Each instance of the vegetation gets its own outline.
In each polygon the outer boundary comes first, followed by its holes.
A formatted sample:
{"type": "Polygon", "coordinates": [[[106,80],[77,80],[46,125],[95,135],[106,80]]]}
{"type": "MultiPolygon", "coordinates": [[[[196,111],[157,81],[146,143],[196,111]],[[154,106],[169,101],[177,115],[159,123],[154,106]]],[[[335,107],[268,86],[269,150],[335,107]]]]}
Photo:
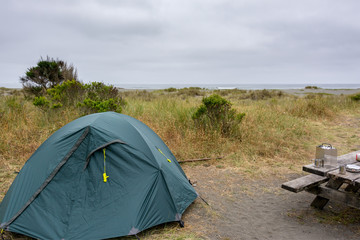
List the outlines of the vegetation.
{"type": "MultiPolygon", "coordinates": [[[[326,139],[335,144],[336,136],[328,136],[330,126],[334,126],[345,117],[359,114],[359,101],[352,101],[348,96],[316,96],[309,98],[299,98],[291,96],[277,97],[261,100],[244,99],[240,97],[243,92],[234,92],[227,94],[227,100],[218,95],[213,95],[214,91],[209,91],[202,90],[207,97],[188,96],[184,98],[171,92],[157,91],[126,91],[120,96],[118,90],[111,86],[106,86],[102,83],[82,84],[75,81],[67,81],[54,88],[48,90],[48,94],[30,101],[21,95],[14,95],[2,96],[0,100],[0,129],[7,134],[0,134],[0,169],[19,169],[33,152],[48,136],[65,124],[87,113],[110,110],[120,111],[120,106],[123,113],[134,117],[142,121],[153,129],[167,144],[174,153],[178,159],[209,157],[224,155],[228,156],[221,165],[233,165],[247,170],[255,161],[266,161],[269,165],[278,164],[284,167],[295,164],[301,164],[301,160],[294,162],[288,159],[310,159],[315,145],[326,139]],[[238,132],[227,131],[232,124],[240,129],[240,139],[238,132]],[[210,132],[208,128],[216,129],[210,132]],[[126,102],[121,96],[126,98],[126,102]],[[242,113],[246,113],[246,118],[242,113]]],[[[283,168],[273,168],[271,172],[275,172],[283,168]]],[[[352,147],[345,147],[344,151],[350,151],[352,147]]]]}
{"type": "Polygon", "coordinates": [[[305,89],[319,89],[319,87],[315,86],[306,86],[305,89]]]}
{"type": "Polygon", "coordinates": [[[278,90],[270,90],[265,89],[261,90],[250,90],[241,96],[239,97],[243,99],[260,100],[264,100],[272,98],[276,98],[276,97],[280,98],[284,96],[284,94],[282,91],[278,90]]]}
{"type": "MultiPolygon", "coordinates": [[[[99,83],[83,84],[76,81],[64,81],[63,83],[47,90],[46,94],[35,99],[29,99],[20,94],[6,90],[6,95],[0,96],[0,130],[5,134],[0,134],[0,200],[2,199],[20,169],[33,152],[53,133],[61,127],[84,114],[92,112],[111,110],[120,111],[116,108],[120,106],[122,113],[132,116],[142,121],[155,131],[165,142],[179,160],[193,158],[225,156],[222,160],[214,160],[204,163],[191,163],[186,165],[208,164],[224,168],[233,168],[241,172],[242,177],[265,178],[281,174],[300,173],[302,165],[306,164],[314,157],[315,146],[322,142],[331,142],[338,150],[340,155],[357,149],[360,131],[358,120],[360,116],[360,102],[343,95],[313,95],[300,98],[270,91],[270,97],[266,91],[222,90],[186,89],[173,91],[127,91],[119,93],[116,88],[99,83]],[[226,125],[239,127],[239,132],[227,131],[226,125]],[[252,93],[260,97],[246,97],[252,93]],[[203,97],[192,93],[197,90],[203,97]],[[226,99],[222,97],[226,91],[226,99]]],[[[175,231],[178,227],[171,228],[167,227],[163,230],[155,229],[157,239],[197,239],[196,235],[175,231]]],[[[149,240],[156,238],[150,232],[149,240]]]]}
{"type": "Polygon", "coordinates": [[[23,86],[25,93],[38,96],[48,89],[60,84],[64,81],[69,80],[77,80],[77,72],[73,65],[69,65],[65,62],[61,60],[47,57],[46,59],[41,58],[37,63],[37,66],[28,68],[24,76],[20,78],[20,80],[23,86]]]}
{"type": "Polygon", "coordinates": [[[33,104],[44,109],[48,108],[55,109],[63,107],[72,108],[79,108],[83,114],[88,114],[98,112],[113,111],[121,113],[122,107],[126,104],[125,100],[120,95],[118,89],[111,85],[109,86],[99,82],[94,82],[86,84],[73,80],[68,80],[47,90],[46,94],[43,96],[35,97],[33,104]]]}
{"type": "Polygon", "coordinates": [[[196,123],[206,131],[209,130],[215,131],[219,131],[225,136],[232,136],[234,135],[239,136],[240,132],[239,125],[246,113],[236,113],[236,110],[231,108],[232,104],[227,100],[216,94],[211,95],[211,96],[203,98],[202,103],[200,106],[192,116],[196,123]]]}
{"type": "Polygon", "coordinates": [[[357,94],[352,96],[351,95],[351,99],[355,101],[360,101],[360,93],[357,94]]]}

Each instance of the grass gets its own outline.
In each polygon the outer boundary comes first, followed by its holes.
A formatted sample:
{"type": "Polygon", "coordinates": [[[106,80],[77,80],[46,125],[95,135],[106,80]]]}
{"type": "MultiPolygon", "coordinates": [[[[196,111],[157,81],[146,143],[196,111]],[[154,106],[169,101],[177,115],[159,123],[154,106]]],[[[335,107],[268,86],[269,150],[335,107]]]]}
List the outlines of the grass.
{"type": "MultiPolygon", "coordinates": [[[[244,175],[251,178],[279,176],[291,173],[300,173],[302,165],[306,164],[314,157],[315,146],[323,142],[329,142],[338,148],[339,153],[343,154],[360,148],[358,141],[360,134],[358,119],[360,118],[360,101],[352,101],[348,96],[322,95],[312,95],[302,98],[287,95],[278,91],[261,90],[257,91],[234,90],[214,91],[195,88],[187,89],[173,89],[153,91],[130,91],[120,92],[128,104],[123,108],[123,113],[141,120],[156,132],[165,142],[179,160],[195,158],[226,156],[222,159],[209,161],[205,163],[188,163],[189,166],[200,164],[210,164],[219,169],[230,167],[236,169],[244,175]],[[230,100],[237,111],[247,113],[241,124],[241,138],[225,137],[218,132],[197,128],[191,117],[201,103],[202,98],[215,93],[219,94],[230,100]]],[[[64,125],[81,116],[80,111],[74,108],[64,108],[45,110],[38,108],[17,91],[10,94],[0,95],[0,200],[4,197],[7,190],[16,176],[14,172],[19,171],[31,154],[53,133],[64,125]]],[[[167,225],[160,228],[154,228],[144,232],[143,239],[200,239],[188,229],[178,230],[177,226],[167,225]]],[[[9,92],[6,88],[0,91],[9,92]]]]}
{"type": "MultiPolygon", "coordinates": [[[[123,94],[128,104],[123,108],[123,113],[134,117],[142,121],[155,131],[167,144],[179,160],[194,158],[226,156],[224,160],[217,160],[219,165],[236,167],[253,172],[251,166],[263,161],[265,168],[272,167],[270,171],[274,174],[284,166],[296,164],[300,165],[312,158],[316,144],[327,141],[333,143],[335,147],[340,144],[339,152],[347,152],[357,148],[356,135],[356,121],[348,126],[343,124],[347,121],[360,115],[359,101],[352,101],[348,96],[316,96],[301,98],[276,94],[269,98],[258,97],[256,101],[249,98],[243,98],[244,90],[227,90],[226,98],[231,100],[233,107],[239,112],[245,112],[246,115],[241,124],[241,138],[224,137],[218,132],[197,128],[191,117],[201,103],[202,97],[191,95],[194,90],[203,92],[206,97],[214,92],[201,89],[181,89],[191,93],[178,95],[177,90],[173,92],[161,91],[128,91],[123,94]],[[291,159],[297,159],[296,163],[291,159]]],[[[0,167],[5,171],[19,170],[25,162],[37,148],[43,142],[54,132],[67,123],[81,116],[80,112],[76,109],[70,108],[63,108],[44,111],[32,105],[32,103],[21,96],[12,95],[0,97],[0,128],[3,133],[0,137],[0,167]]],[[[2,184],[0,198],[4,196],[9,184],[2,184]]],[[[256,95],[267,93],[260,89],[256,95]]]]}

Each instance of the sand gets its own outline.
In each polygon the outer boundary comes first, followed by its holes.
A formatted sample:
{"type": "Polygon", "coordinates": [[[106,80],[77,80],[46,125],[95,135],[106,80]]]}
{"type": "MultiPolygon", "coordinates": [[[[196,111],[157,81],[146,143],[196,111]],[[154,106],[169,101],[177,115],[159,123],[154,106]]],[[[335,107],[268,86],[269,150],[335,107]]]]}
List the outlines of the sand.
{"type": "Polygon", "coordinates": [[[360,93],[360,89],[324,89],[320,88],[318,89],[285,89],[280,91],[282,91],[289,94],[299,96],[305,96],[308,94],[317,94],[336,95],[350,95],[358,93],[360,93]]]}
{"type": "Polygon", "coordinates": [[[339,223],[322,223],[321,216],[330,216],[337,211],[341,211],[348,207],[336,205],[331,202],[322,210],[317,210],[309,206],[315,196],[305,192],[295,194],[280,188],[281,183],[300,176],[293,175],[282,178],[264,179],[255,181],[242,178],[240,173],[230,169],[221,169],[205,164],[205,166],[183,167],[191,180],[196,182],[195,190],[211,205],[208,206],[198,198],[190,207],[184,215],[185,226],[205,239],[217,239],[221,240],[238,239],[242,240],[269,239],[279,240],[286,239],[295,239],[299,240],[318,239],[330,240],[335,239],[360,239],[358,231],[358,225],[346,225],[339,223]]]}

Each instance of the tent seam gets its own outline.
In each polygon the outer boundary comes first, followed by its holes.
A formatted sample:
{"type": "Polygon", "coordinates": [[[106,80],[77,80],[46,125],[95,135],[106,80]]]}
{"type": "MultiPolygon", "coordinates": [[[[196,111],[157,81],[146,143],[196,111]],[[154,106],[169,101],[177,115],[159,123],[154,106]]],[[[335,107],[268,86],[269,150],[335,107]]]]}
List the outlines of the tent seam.
{"type": "MultiPolygon", "coordinates": [[[[149,143],[147,141],[151,142],[146,135],[141,134],[140,128],[139,130],[135,125],[128,121],[126,122],[131,125],[134,129],[136,129],[137,134],[141,136],[143,138],[147,140],[146,142],[145,140],[145,143],[149,143]]],[[[152,155],[153,158],[155,159],[159,166],[160,168],[160,165],[155,156],[153,152],[150,147],[150,146],[147,145],[147,146],[149,150],[152,155]]],[[[146,154],[143,152],[146,156],[148,154],[146,154]]]]}
{"type": "Polygon", "coordinates": [[[172,201],[173,205],[174,206],[177,213],[178,213],[178,210],[173,197],[167,182],[162,170],[163,169],[160,169],[160,173],[162,178],[165,183],[165,185],[167,189],[167,191],[168,191],[172,201]]]}
{"type": "Polygon", "coordinates": [[[77,149],[83,141],[87,135],[90,127],[88,126],[71,149],[67,154],[51,173],[40,187],[33,195],[25,204],[8,222],[4,224],[3,228],[8,230],[9,225],[13,223],[26,209],[35,199],[51,181],[55,176],[60,169],[77,149]]]}

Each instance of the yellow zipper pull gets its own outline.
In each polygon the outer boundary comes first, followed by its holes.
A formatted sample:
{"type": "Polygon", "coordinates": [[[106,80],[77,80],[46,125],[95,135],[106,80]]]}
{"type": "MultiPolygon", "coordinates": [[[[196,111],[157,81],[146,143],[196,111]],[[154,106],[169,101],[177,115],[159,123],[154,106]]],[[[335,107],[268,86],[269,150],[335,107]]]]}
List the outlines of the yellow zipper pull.
{"type": "Polygon", "coordinates": [[[160,153],[166,158],[169,163],[171,163],[171,160],[168,158],[166,156],[159,148],[157,148],[160,153]]]}
{"type": "Polygon", "coordinates": [[[107,180],[107,178],[110,177],[105,174],[107,173],[103,173],[103,180],[106,184],[107,180]]]}
{"type": "Polygon", "coordinates": [[[107,176],[106,171],[106,153],[105,155],[106,148],[103,149],[104,157],[104,167],[103,180],[106,184],[107,180],[107,178],[110,176],[107,176]]]}

